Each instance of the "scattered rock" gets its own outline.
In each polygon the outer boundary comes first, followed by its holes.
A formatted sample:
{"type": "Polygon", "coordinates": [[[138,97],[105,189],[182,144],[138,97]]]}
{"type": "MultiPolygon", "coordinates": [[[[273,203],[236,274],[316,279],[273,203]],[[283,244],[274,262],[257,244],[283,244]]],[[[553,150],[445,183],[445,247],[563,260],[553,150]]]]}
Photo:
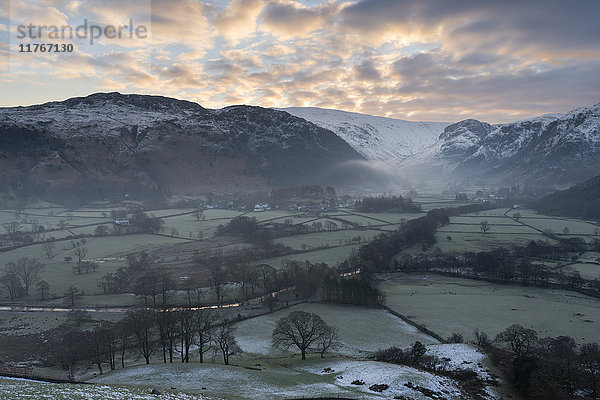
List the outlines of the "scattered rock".
{"type": "Polygon", "coordinates": [[[335,371],[332,368],[328,367],[325,368],[321,371],[324,373],[332,373],[335,371]]]}
{"type": "Polygon", "coordinates": [[[159,395],[163,394],[157,389],[155,388],[154,387],[150,393],[155,395],[159,395]]]}
{"type": "Polygon", "coordinates": [[[369,389],[370,390],[377,392],[381,392],[388,389],[389,387],[389,385],[385,384],[374,384],[370,386],[369,389]]]}
{"type": "Polygon", "coordinates": [[[356,385],[364,385],[365,383],[364,381],[360,380],[357,379],[357,380],[352,381],[351,384],[356,385]]]}

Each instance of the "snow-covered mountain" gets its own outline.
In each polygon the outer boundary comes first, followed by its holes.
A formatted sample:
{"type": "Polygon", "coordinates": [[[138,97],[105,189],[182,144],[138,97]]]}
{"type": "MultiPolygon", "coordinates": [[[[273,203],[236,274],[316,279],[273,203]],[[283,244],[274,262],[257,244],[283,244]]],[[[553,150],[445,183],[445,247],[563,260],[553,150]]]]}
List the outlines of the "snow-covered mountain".
{"type": "Polygon", "coordinates": [[[333,132],[281,111],[251,106],[232,106],[217,110],[206,109],[196,103],[158,96],[124,95],[117,93],[98,93],[93,95],[26,107],[0,108],[0,193],[22,192],[41,193],[56,197],[74,193],[87,198],[102,198],[115,193],[187,193],[215,191],[269,190],[271,186],[310,183],[324,183],[334,178],[322,176],[334,172],[337,165],[365,159],[333,132]]]}
{"type": "Polygon", "coordinates": [[[548,184],[564,184],[578,182],[596,175],[600,168],[600,103],[594,106],[578,108],[563,115],[551,114],[504,124],[490,124],[472,119],[464,120],[446,127],[437,142],[424,151],[404,161],[401,165],[413,171],[418,170],[437,174],[444,173],[453,177],[494,179],[502,182],[548,184]]]}
{"type": "Polygon", "coordinates": [[[301,118],[334,132],[348,143],[357,151],[369,160],[395,161],[404,159],[422,152],[435,143],[444,129],[450,123],[444,122],[415,122],[343,111],[310,107],[293,107],[279,109],[301,118]]]}

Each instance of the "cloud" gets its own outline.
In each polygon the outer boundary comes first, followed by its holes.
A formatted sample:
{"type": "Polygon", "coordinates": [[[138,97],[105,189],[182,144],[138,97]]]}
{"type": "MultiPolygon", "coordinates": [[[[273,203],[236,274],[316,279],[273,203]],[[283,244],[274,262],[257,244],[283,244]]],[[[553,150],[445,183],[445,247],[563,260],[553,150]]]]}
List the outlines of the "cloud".
{"type": "Polygon", "coordinates": [[[98,46],[77,46],[73,55],[38,54],[12,58],[12,75],[0,72],[0,82],[17,79],[27,85],[29,81],[50,100],[57,96],[51,91],[57,84],[44,86],[44,79],[51,77],[67,90],[72,87],[96,90],[119,88],[130,92],[157,93],[195,100],[208,107],[220,107],[235,103],[282,107],[289,106],[319,106],[407,119],[453,121],[470,116],[496,122],[548,112],[563,112],[580,105],[598,103],[600,90],[600,25],[596,21],[600,11],[600,2],[589,0],[570,2],[547,0],[542,4],[532,0],[483,1],[479,0],[226,0],[200,1],[196,0],[68,1],[24,0],[11,9],[17,20],[33,18],[43,24],[72,22],[85,16],[111,24],[131,16],[143,23],[151,8],[151,34],[149,39],[121,43],[99,42],[98,46]]]}
{"type": "Polygon", "coordinates": [[[301,37],[315,30],[324,28],[326,24],[331,20],[337,11],[337,6],[333,3],[327,3],[322,5],[318,5],[312,8],[295,1],[276,1],[268,4],[263,11],[261,17],[261,28],[278,36],[282,36],[286,38],[301,37]]]}
{"type": "Polygon", "coordinates": [[[514,1],[444,0],[421,1],[415,0],[397,1],[393,0],[364,0],[344,8],[340,14],[340,22],[344,30],[363,33],[369,39],[380,43],[394,36],[440,43],[444,47],[452,48],[456,51],[485,50],[505,53],[514,52],[526,54],[533,52],[540,54],[560,56],[566,54],[591,57],[597,56],[599,52],[597,44],[600,37],[600,28],[596,16],[600,14],[600,2],[593,0],[582,0],[574,3],[557,0],[548,0],[543,3],[533,0],[514,1]]]}
{"type": "Polygon", "coordinates": [[[377,69],[374,65],[370,60],[364,60],[361,64],[355,65],[353,68],[356,74],[356,78],[362,81],[376,81],[381,79],[381,75],[377,69]]]}
{"type": "Polygon", "coordinates": [[[232,0],[224,10],[212,18],[212,22],[220,34],[229,41],[235,42],[252,35],[256,32],[256,21],[262,10],[265,5],[265,0],[232,0]]]}

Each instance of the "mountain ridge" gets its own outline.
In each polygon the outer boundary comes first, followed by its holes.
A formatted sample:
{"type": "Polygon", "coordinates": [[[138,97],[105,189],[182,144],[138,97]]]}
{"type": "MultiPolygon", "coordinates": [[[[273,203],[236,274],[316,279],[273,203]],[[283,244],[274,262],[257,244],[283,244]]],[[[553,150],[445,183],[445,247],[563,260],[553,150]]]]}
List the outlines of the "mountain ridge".
{"type": "Polygon", "coordinates": [[[338,163],[364,160],[362,156],[332,132],[284,112],[260,107],[239,105],[216,110],[207,109],[196,103],[159,96],[125,95],[113,92],[24,107],[0,108],[0,166],[5,170],[1,191],[42,191],[55,197],[69,190],[80,191],[96,198],[103,198],[109,193],[181,193],[217,190],[236,191],[263,189],[289,182],[316,183],[330,179],[325,172],[331,172],[338,163]]]}

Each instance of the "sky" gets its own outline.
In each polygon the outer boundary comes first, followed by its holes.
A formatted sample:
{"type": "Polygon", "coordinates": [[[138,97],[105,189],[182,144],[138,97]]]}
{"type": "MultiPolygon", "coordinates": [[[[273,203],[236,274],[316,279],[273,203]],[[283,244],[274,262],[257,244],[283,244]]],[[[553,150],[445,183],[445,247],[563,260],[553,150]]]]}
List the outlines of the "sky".
{"type": "Polygon", "coordinates": [[[161,95],[194,101],[212,109],[234,104],[247,104],[268,107],[314,106],[417,121],[456,121],[470,117],[494,123],[511,121],[547,113],[561,112],[600,103],[600,0],[324,0],[168,0],[75,0],[0,0],[0,106],[28,105],[109,91],[161,95]],[[49,34],[52,29],[81,26],[87,20],[87,36],[81,38],[49,34]],[[26,52],[27,46],[36,44],[73,45],[57,52],[26,52]],[[91,25],[104,31],[91,42],[91,25]],[[108,37],[121,27],[121,37],[108,37]]]}

